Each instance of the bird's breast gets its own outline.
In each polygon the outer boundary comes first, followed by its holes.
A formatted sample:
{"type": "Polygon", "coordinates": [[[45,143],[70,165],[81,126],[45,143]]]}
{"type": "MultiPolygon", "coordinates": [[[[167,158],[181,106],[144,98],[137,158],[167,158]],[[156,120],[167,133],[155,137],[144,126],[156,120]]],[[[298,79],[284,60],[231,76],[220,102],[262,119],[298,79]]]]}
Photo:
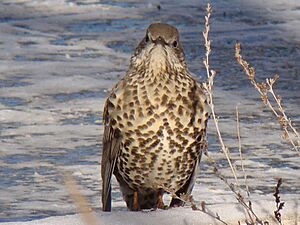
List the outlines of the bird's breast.
{"type": "Polygon", "coordinates": [[[154,76],[139,82],[135,82],[124,95],[125,99],[121,105],[120,110],[115,117],[119,118],[118,122],[120,127],[122,127],[123,145],[117,164],[119,172],[127,182],[134,188],[148,187],[152,188],[160,186],[176,190],[182,186],[189,177],[192,172],[201,152],[201,141],[204,131],[202,127],[201,113],[195,112],[193,100],[189,99],[191,90],[191,82],[189,79],[176,81],[169,79],[156,80],[154,76]]]}

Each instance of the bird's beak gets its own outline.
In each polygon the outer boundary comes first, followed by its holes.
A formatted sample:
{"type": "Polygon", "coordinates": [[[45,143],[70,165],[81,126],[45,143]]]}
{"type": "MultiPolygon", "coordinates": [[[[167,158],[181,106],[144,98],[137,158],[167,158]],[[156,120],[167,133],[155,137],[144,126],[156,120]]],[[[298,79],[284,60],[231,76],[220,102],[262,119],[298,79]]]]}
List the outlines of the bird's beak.
{"type": "Polygon", "coordinates": [[[166,44],[165,40],[163,38],[159,37],[154,41],[155,45],[161,44],[159,45],[165,46],[166,44]]]}

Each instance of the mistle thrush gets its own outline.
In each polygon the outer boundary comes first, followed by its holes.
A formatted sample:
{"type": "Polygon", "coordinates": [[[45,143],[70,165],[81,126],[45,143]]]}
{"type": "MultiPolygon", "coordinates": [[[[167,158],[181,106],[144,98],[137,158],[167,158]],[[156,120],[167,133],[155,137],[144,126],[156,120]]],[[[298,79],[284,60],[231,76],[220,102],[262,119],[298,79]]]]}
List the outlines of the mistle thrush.
{"type": "MultiPolygon", "coordinates": [[[[182,47],[180,43],[178,30],[171,25],[160,23],[154,23],[149,26],[145,36],[136,49],[131,59],[129,70],[123,78],[115,85],[106,101],[103,115],[105,126],[104,132],[101,170],[102,182],[102,195],[103,211],[111,211],[111,176],[115,174],[128,209],[135,210],[163,208],[162,195],[166,192],[174,192],[178,195],[191,193],[194,183],[203,148],[206,142],[206,128],[209,115],[209,107],[204,89],[191,75],[187,68],[182,47]]],[[[183,204],[179,199],[172,199],[170,206],[179,206],[183,204]]]]}

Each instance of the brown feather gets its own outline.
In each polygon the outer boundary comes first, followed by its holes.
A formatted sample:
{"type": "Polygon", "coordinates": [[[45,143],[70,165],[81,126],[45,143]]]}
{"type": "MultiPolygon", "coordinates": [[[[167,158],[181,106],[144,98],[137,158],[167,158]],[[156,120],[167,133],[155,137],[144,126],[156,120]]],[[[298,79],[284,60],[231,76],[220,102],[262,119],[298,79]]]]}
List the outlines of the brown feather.
{"type": "Polygon", "coordinates": [[[104,109],[104,114],[103,116],[105,124],[103,139],[103,146],[101,166],[102,188],[102,197],[103,211],[111,211],[111,180],[112,174],[114,170],[117,157],[118,154],[120,149],[121,138],[120,133],[118,130],[114,130],[110,124],[109,119],[107,104],[106,105],[104,109]]]}

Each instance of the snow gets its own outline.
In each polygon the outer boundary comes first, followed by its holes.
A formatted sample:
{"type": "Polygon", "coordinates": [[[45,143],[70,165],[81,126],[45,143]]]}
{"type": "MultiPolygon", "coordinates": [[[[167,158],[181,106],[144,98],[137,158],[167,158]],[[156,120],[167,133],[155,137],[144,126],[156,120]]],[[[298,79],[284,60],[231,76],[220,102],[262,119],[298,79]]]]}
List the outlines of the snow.
{"type": "MultiPolygon", "coordinates": [[[[201,33],[206,3],[193,0],[189,1],[150,0],[146,1],[46,0],[2,0],[0,4],[0,199],[0,224],[48,224],[84,224],[64,184],[63,171],[69,171],[76,180],[96,215],[100,224],[211,224],[217,222],[201,212],[193,211],[188,207],[147,212],[127,212],[115,179],[113,183],[113,213],[102,213],[100,209],[100,173],[101,142],[103,130],[102,121],[102,111],[105,97],[112,86],[126,72],[130,56],[134,48],[141,39],[147,26],[154,21],[168,22],[179,28],[189,67],[196,76],[205,78],[205,70],[201,63],[204,51],[201,33]],[[162,10],[156,9],[159,3],[162,10]]],[[[234,44],[237,40],[242,43],[244,56],[255,66],[260,81],[277,73],[281,76],[276,89],[283,98],[287,112],[294,121],[296,128],[300,130],[300,81],[299,76],[300,4],[298,0],[234,0],[230,1],[211,1],[213,8],[211,35],[213,49],[211,63],[217,74],[215,90],[216,111],[220,117],[220,125],[225,142],[230,148],[234,165],[238,168],[238,177],[242,185],[244,175],[241,170],[236,137],[235,106],[239,104],[243,157],[254,209],[262,218],[266,218],[273,223],[269,217],[275,209],[273,193],[278,177],[284,178],[280,196],[286,204],[282,212],[285,224],[295,224],[300,221],[299,214],[300,188],[299,155],[290,150],[290,146],[282,141],[280,128],[276,121],[260,102],[259,96],[249,82],[234,58],[234,44]]],[[[244,221],[244,212],[239,208],[232,193],[221,180],[214,175],[206,157],[202,158],[200,173],[193,192],[196,204],[205,201],[208,208],[230,224],[244,221]]],[[[230,176],[230,171],[223,155],[219,150],[212,122],[209,122],[209,150],[225,176],[230,176]]]]}
{"type": "MultiPolygon", "coordinates": [[[[205,225],[212,224],[223,224],[218,222],[208,215],[199,211],[193,211],[189,208],[173,208],[175,209],[138,212],[126,212],[122,211],[99,213],[96,216],[97,220],[97,224],[116,225],[121,225],[126,224],[137,225],[144,224],[142,225],[163,224],[188,224],[192,225],[201,224],[205,225]]],[[[15,222],[1,223],[1,225],[32,225],[36,224],[43,225],[57,225],[62,224],[85,225],[83,216],[78,214],[72,215],[54,217],[26,222],[15,222]]],[[[235,204],[228,204],[224,203],[221,205],[217,205],[207,208],[213,212],[218,212],[218,215],[229,224],[236,224],[238,219],[244,217],[244,212],[235,204]]],[[[283,223],[288,225],[295,224],[294,218],[297,213],[298,208],[292,208],[294,214],[286,215],[283,218],[283,223]]],[[[264,212],[264,216],[273,212],[267,209],[269,209],[274,206],[269,206],[267,202],[263,202],[257,203],[255,209],[259,209],[264,212]]],[[[276,223],[272,219],[272,218],[266,217],[270,224],[276,223]]]]}

